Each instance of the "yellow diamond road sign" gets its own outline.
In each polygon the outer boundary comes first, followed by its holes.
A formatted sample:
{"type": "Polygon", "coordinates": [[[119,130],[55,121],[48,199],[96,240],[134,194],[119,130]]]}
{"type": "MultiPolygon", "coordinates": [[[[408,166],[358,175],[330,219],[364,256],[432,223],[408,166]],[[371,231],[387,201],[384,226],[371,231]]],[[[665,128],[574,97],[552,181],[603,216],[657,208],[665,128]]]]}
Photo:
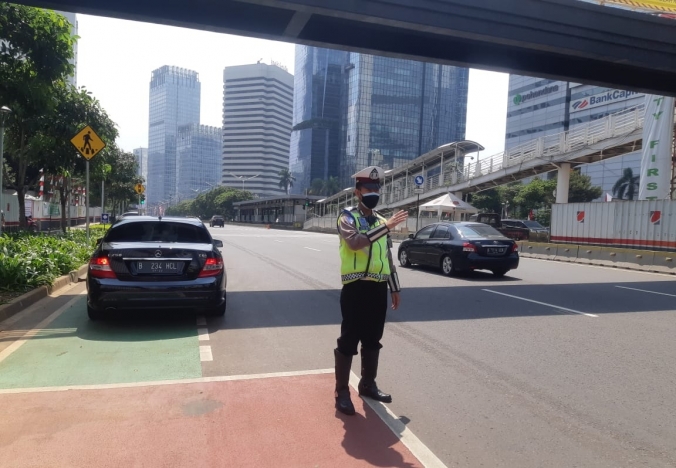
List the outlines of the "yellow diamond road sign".
{"type": "Polygon", "coordinates": [[[135,191],[139,194],[143,194],[145,190],[145,188],[143,184],[137,183],[135,186],[135,191]]]}
{"type": "Polygon", "coordinates": [[[71,142],[82,156],[88,160],[92,159],[99,152],[104,149],[106,145],[90,126],[86,126],[76,135],[71,140],[71,142]]]}

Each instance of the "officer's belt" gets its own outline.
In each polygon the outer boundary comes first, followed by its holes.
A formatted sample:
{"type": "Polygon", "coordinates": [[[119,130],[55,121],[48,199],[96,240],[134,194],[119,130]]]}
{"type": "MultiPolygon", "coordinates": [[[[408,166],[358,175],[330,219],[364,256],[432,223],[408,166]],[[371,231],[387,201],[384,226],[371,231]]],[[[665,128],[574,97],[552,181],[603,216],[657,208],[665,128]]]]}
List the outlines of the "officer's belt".
{"type": "Polygon", "coordinates": [[[364,279],[365,280],[374,280],[380,282],[384,282],[388,281],[390,275],[386,274],[380,274],[370,273],[366,274],[362,273],[350,273],[352,274],[342,275],[340,279],[344,282],[349,282],[351,281],[364,279]]]}

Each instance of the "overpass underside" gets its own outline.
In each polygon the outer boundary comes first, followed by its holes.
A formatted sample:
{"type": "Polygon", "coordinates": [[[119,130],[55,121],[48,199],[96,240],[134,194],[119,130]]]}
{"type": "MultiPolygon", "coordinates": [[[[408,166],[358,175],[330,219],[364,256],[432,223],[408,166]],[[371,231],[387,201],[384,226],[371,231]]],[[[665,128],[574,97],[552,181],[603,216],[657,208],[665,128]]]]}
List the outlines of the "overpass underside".
{"type": "Polygon", "coordinates": [[[673,20],[570,0],[233,0],[17,0],[18,3],[67,11],[184,27],[411,59],[601,85],[676,97],[676,37],[673,20]]]}

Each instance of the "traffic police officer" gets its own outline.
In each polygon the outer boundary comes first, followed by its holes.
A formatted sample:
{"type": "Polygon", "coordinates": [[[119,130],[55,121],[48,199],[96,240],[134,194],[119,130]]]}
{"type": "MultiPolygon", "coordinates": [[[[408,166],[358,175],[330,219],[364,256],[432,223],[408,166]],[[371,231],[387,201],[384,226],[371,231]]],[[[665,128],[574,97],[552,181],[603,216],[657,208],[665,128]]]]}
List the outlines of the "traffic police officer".
{"type": "Polygon", "coordinates": [[[387,291],[389,284],[392,300],[392,309],[396,310],[400,302],[400,287],[390,250],[392,245],[389,233],[393,228],[407,219],[408,213],[401,210],[387,220],[374,210],[379,200],[380,182],[385,175],[381,167],[370,166],[352,176],[356,179],[355,196],[359,201],[358,207],[345,208],[338,218],[337,223],[340,237],[341,277],[343,285],[340,301],[342,315],[341,334],[337,341],[339,346],[334,350],[336,383],[335,391],[336,409],[344,414],[353,415],[355,410],[350,397],[349,378],[353,356],[357,354],[358,345],[361,341],[361,378],[358,388],[359,394],[387,403],[392,401],[391,396],[379,390],[376,383],[380,344],[383,333],[388,302],[387,291]]]}

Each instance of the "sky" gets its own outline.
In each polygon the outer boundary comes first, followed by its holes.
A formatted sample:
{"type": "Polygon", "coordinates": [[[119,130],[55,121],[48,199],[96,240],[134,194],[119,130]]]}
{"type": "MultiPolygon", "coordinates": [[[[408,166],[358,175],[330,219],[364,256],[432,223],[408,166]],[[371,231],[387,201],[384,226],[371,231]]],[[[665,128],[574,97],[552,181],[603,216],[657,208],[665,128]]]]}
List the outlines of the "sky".
{"type": "MultiPolygon", "coordinates": [[[[127,151],[148,145],[148,124],[149,84],[152,71],[164,65],[173,65],[197,71],[201,82],[201,124],[220,127],[222,111],[223,68],[227,66],[274,61],[285,65],[292,74],[294,70],[294,44],[159,25],[85,15],[78,15],[78,46],[77,85],[86,87],[98,99],[113,121],[117,123],[119,132],[118,145],[127,151]]],[[[504,147],[505,124],[507,103],[508,74],[470,69],[466,139],[475,141],[487,148],[481,154],[481,159],[502,151],[504,147]]]]}

